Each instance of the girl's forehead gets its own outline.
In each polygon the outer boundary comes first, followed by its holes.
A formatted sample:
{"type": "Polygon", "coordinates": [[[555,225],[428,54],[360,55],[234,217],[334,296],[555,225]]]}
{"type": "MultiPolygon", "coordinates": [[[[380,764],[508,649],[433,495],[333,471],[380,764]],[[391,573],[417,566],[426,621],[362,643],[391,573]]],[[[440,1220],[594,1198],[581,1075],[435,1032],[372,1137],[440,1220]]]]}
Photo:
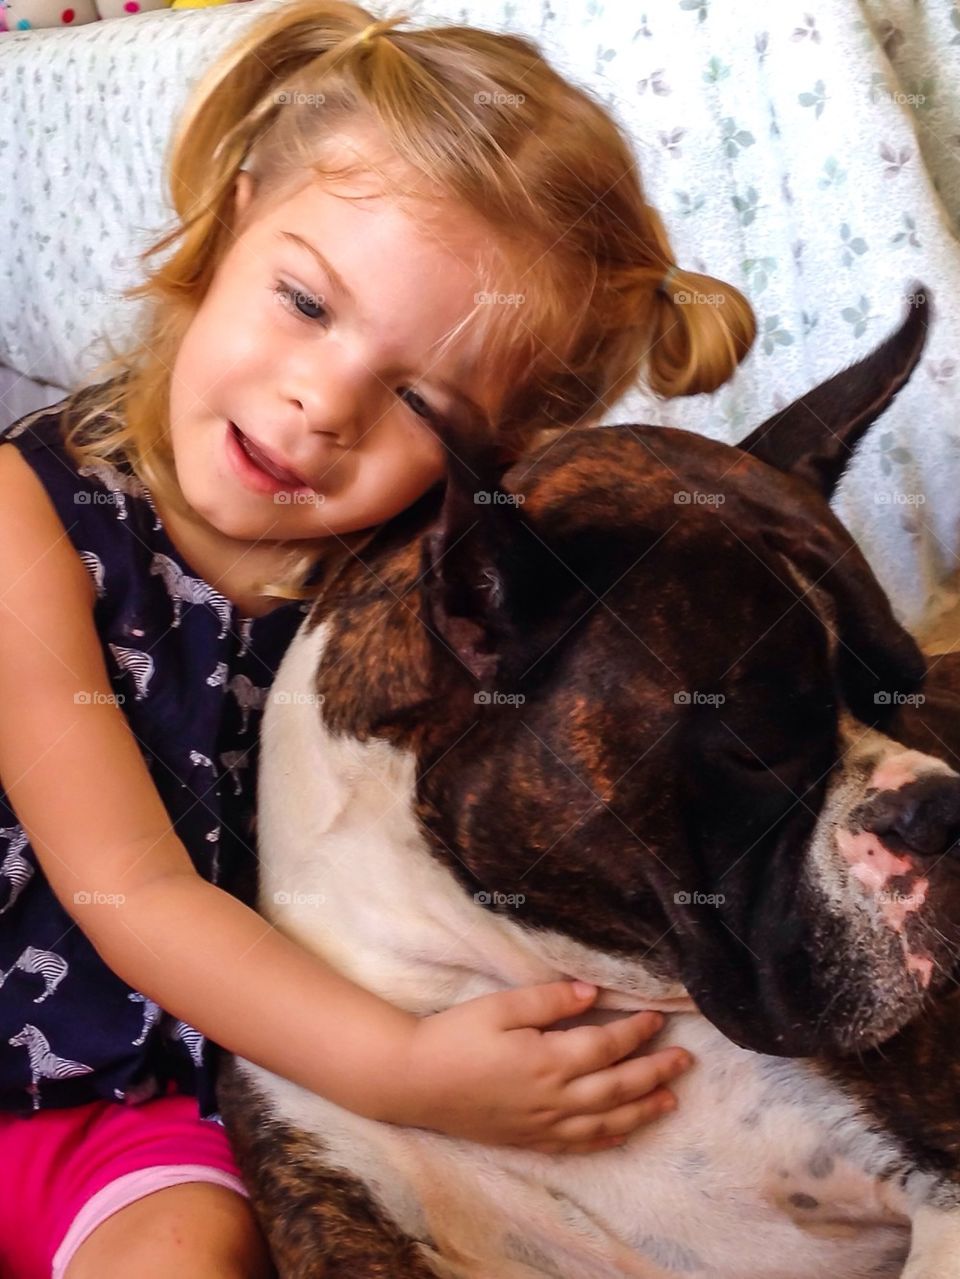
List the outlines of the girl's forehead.
{"type": "Polygon", "coordinates": [[[257,193],[264,213],[299,210],[310,205],[311,193],[319,192],[359,211],[389,206],[403,213],[424,235],[435,234],[452,244],[459,240],[465,245],[482,242],[493,255],[502,239],[477,210],[467,206],[432,176],[419,170],[395,151],[378,123],[361,119],[331,130],[305,160],[280,177],[270,157],[253,157],[253,173],[262,170],[267,177],[266,190],[257,193]]]}
{"type": "Polygon", "coordinates": [[[268,202],[263,212],[274,223],[290,218],[313,223],[319,231],[354,224],[358,226],[388,222],[394,235],[420,239],[425,246],[446,246],[451,251],[485,260],[497,257],[497,238],[492,228],[475,212],[447,196],[397,189],[390,186],[375,172],[366,171],[346,178],[331,178],[324,175],[312,175],[268,202]]]}

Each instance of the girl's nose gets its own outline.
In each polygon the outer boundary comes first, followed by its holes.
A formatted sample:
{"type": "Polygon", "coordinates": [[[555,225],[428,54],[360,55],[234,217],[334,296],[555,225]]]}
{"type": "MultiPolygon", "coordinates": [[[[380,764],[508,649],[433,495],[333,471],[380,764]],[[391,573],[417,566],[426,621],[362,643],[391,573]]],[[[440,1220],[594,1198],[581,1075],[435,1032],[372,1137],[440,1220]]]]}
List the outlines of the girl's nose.
{"type": "Polygon", "coordinates": [[[369,390],[362,383],[371,381],[370,375],[360,370],[339,371],[328,367],[303,372],[289,383],[286,398],[311,434],[330,437],[330,441],[347,448],[358,440],[374,416],[369,390]]]}
{"type": "Polygon", "coordinates": [[[330,441],[345,448],[359,435],[356,406],[347,399],[334,404],[329,397],[321,397],[302,390],[288,397],[294,410],[299,413],[311,435],[330,437],[330,441]]]}

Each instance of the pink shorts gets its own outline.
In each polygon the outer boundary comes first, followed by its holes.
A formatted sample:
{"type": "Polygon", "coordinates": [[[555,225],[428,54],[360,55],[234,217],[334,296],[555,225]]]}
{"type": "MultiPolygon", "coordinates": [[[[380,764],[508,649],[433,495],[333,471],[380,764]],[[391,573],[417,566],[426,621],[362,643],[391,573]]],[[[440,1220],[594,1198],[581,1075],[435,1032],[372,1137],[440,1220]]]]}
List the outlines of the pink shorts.
{"type": "Polygon", "coordinates": [[[172,1092],[135,1105],[102,1100],[75,1107],[41,1111],[29,1117],[0,1113],[0,1276],[4,1279],[61,1279],[76,1249],[99,1224],[119,1209],[156,1190],[183,1182],[204,1181],[221,1185],[247,1196],[221,1123],[199,1118],[197,1098],[172,1092]]]}

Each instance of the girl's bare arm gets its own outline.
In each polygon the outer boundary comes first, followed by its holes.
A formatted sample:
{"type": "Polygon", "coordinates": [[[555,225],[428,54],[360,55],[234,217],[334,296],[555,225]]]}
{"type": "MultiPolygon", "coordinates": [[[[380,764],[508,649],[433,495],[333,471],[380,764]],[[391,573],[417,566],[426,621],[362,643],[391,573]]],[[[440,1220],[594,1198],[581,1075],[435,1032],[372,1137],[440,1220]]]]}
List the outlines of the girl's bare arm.
{"type": "Polygon", "coordinates": [[[357,1112],[396,1122],[413,1122],[488,1139],[532,1143],[566,1133],[572,1146],[585,1149],[601,1133],[626,1131],[658,1112],[665,1089],[650,1092],[677,1072],[675,1054],[661,1053],[616,1064],[652,1033],[644,1014],[606,1026],[543,1034],[537,1028],[586,1008],[565,982],[489,996],[429,1018],[416,1018],[351,982],[270,926],[256,912],[197,874],[169,819],[126,718],[115,703],[93,617],[94,588],[40,482],[12,444],[0,447],[0,777],[54,893],[111,969],[132,986],[224,1047],[357,1112]]]}

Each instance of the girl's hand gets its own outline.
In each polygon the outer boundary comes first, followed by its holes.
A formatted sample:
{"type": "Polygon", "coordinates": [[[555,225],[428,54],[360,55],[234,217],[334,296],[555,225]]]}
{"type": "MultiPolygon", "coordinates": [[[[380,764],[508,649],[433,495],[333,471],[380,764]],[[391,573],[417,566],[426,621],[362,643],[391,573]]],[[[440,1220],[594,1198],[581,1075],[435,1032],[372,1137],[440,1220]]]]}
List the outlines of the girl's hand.
{"type": "Polygon", "coordinates": [[[693,1058],[684,1049],[672,1048],[621,1061],[662,1028],[663,1015],[645,1011],[601,1025],[587,1025],[561,1030],[542,1029],[557,1021],[584,1013],[597,995],[597,987],[578,982],[558,981],[480,996],[419,1020],[413,1031],[404,1071],[399,1080],[407,1103],[395,1122],[430,1128],[483,1143],[516,1145],[547,1153],[594,1151],[622,1143],[628,1133],[674,1108],[677,1099],[665,1085],[692,1064],[693,1058]]]}

